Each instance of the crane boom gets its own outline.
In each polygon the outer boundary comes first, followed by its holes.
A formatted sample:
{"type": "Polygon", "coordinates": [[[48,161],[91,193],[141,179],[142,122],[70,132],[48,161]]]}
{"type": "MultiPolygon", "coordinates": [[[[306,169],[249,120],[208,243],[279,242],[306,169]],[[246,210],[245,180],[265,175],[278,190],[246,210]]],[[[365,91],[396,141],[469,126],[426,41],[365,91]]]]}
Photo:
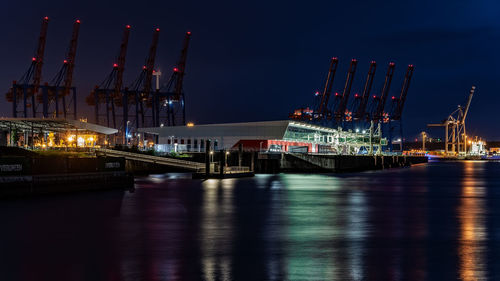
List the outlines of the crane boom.
{"type": "Polygon", "coordinates": [[[397,106],[395,111],[392,117],[392,120],[400,120],[401,118],[404,105],[409,87],[413,73],[414,69],[414,65],[409,65],[407,69],[399,98],[397,102],[397,106]]]}
{"type": "Polygon", "coordinates": [[[373,121],[377,121],[382,118],[383,112],[390,87],[392,80],[393,75],[394,73],[395,63],[391,62],[389,65],[386,75],[379,102],[378,103],[375,112],[372,116],[373,121]]]}
{"type": "Polygon", "coordinates": [[[37,92],[40,85],[44,56],[44,52],[46,43],[47,32],[49,19],[48,17],[44,17],[42,21],[41,29],[39,38],[38,43],[36,54],[34,58],[35,66],[33,80],[33,95],[37,92]]]}
{"type": "Polygon", "coordinates": [[[328,104],[332,89],[334,79],[338,64],[338,58],[334,57],[331,61],[323,93],[321,99],[320,104],[317,110],[318,116],[320,118],[326,117],[327,114],[328,104]]]}
{"type": "Polygon", "coordinates": [[[476,86],[472,86],[469,94],[468,99],[466,104],[465,109],[463,112],[462,119],[461,117],[460,123],[464,123],[468,113],[472,98],[475,91],[476,86]]]}
{"type": "Polygon", "coordinates": [[[191,34],[190,30],[189,32],[186,32],[180,58],[176,68],[178,72],[177,79],[177,81],[175,85],[174,94],[174,100],[179,100],[183,90],[183,79],[185,74],[185,70],[188,50],[191,34]]]}
{"type": "Polygon", "coordinates": [[[68,95],[72,84],[72,80],[75,62],[76,53],[80,24],[80,20],[76,19],[73,25],[73,30],[69,48],[67,56],[67,58],[64,63],[66,64],[66,70],[64,84],[63,83],[64,89],[64,96],[68,95]]]}
{"type": "Polygon", "coordinates": [[[120,93],[123,83],[123,75],[125,67],[126,56],[127,50],[130,31],[131,26],[130,25],[126,25],[124,31],[122,41],[120,48],[119,56],[118,56],[116,65],[117,71],[117,75],[115,80],[114,89],[114,95],[115,97],[119,97],[120,93]]]}
{"type": "Polygon", "coordinates": [[[339,105],[336,111],[335,112],[335,118],[337,121],[341,121],[344,117],[347,104],[352,86],[356,69],[357,64],[357,60],[356,59],[352,59],[349,68],[346,81],[344,88],[339,105]]]}
{"type": "Polygon", "coordinates": [[[366,108],[369,97],[374,79],[374,77],[376,70],[376,63],[375,61],[371,61],[369,69],[361,98],[361,101],[359,105],[358,109],[354,115],[355,119],[362,119],[364,116],[366,112],[366,108]]]}
{"type": "Polygon", "coordinates": [[[156,28],[153,37],[145,67],[145,78],[143,86],[143,93],[146,97],[148,96],[150,91],[151,91],[152,80],[152,76],[154,68],[156,53],[157,46],[158,44],[160,28],[156,28]]]}

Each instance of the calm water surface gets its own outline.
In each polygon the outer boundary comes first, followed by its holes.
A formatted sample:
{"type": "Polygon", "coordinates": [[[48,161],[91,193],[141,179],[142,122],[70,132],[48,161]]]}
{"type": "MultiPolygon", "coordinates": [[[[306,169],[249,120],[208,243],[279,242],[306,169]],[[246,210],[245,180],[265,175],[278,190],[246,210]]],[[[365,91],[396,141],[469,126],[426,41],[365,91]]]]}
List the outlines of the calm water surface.
{"type": "Polygon", "coordinates": [[[6,201],[0,201],[0,280],[282,280],[500,280],[500,162],[464,162],[433,163],[409,168],[340,175],[313,175],[295,174],[261,175],[249,179],[191,180],[187,174],[167,174],[136,179],[136,193],[115,191],[83,193],[6,201]]]}

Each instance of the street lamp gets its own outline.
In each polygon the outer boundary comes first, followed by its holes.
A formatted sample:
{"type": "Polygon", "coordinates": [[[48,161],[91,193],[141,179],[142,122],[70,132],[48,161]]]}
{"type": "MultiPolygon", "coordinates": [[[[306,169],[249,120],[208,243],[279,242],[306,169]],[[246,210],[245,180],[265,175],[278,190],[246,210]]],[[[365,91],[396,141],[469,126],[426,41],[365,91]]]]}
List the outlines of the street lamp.
{"type": "Polygon", "coordinates": [[[126,124],[126,130],[125,132],[126,142],[127,147],[129,143],[129,126],[130,120],[128,120],[126,124]]]}
{"type": "Polygon", "coordinates": [[[425,154],[425,140],[427,136],[425,132],[421,132],[422,138],[422,152],[423,150],[425,154]]]}

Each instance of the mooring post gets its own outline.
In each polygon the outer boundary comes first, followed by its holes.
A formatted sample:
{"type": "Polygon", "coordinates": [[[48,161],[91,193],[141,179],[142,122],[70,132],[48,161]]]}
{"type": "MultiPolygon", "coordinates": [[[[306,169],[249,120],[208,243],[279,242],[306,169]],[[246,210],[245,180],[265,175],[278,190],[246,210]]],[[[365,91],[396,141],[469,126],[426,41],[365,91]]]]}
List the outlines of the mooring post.
{"type": "Polygon", "coordinates": [[[238,165],[241,169],[242,163],[242,159],[243,149],[243,145],[241,142],[238,146],[238,165]]]}
{"type": "Polygon", "coordinates": [[[219,171],[221,178],[222,178],[224,174],[225,162],[225,151],[223,148],[220,152],[219,167],[219,171]]]}
{"type": "Polygon", "coordinates": [[[253,173],[254,169],[254,164],[255,152],[252,152],[251,155],[251,165],[250,169],[253,173]]]}
{"type": "Polygon", "coordinates": [[[205,173],[207,177],[209,176],[210,172],[210,165],[211,167],[210,158],[210,140],[207,139],[205,143],[205,173]]]}

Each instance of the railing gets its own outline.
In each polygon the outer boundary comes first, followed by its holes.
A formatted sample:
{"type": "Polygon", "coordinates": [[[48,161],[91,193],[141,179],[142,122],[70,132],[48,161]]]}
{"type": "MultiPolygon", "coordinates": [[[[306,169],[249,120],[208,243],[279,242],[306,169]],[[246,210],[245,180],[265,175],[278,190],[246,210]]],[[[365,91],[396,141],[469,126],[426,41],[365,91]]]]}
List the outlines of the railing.
{"type": "Polygon", "coordinates": [[[98,149],[95,151],[102,153],[106,155],[123,157],[128,160],[142,161],[143,162],[156,164],[175,167],[182,168],[199,172],[200,171],[204,170],[205,164],[191,161],[163,157],[134,153],[115,150],[107,149],[98,149]]]}

